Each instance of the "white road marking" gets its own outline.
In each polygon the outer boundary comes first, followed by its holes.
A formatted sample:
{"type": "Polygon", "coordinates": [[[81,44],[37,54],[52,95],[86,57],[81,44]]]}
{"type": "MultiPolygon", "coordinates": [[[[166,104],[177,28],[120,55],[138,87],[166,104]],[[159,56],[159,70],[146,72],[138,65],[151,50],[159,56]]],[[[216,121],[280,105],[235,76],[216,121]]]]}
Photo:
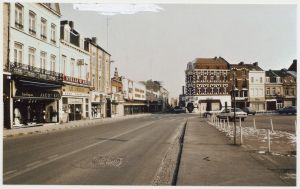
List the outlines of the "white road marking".
{"type": "Polygon", "coordinates": [[[30,167],[38,164],[42,161],[36,161],[31,163],[30,163],[26,165],[26,167],[30,167]]]}
{"type": "Polygon", "coordinates": [[[116,135],[105,140],[100,141],[89,145],[84,147],[67,153],[60,156],[54,157],[54,158],[47,161],[42,162],[38,164],[26,168],[16,173],[10,175],[4,178],[3,177],[3,181],[6,181],[23,174],[33,170],[40,167],[61,159],[74,154],[85,150],[93,147],[97,145],[119,137],[135,131],[149,126],[155,122],[153,121],[151,121],[151,122],[143,124],[141,127],[135,128],[117,135],[116,135]]]}
{"type": "Polygon", "coordinates": [[[56,155],[49,156],[48,159],[52,159],[58,156],[58,154],[54,154],[56,155]]]}
{"type": "Polygon", "coordinates": [[[12,171],[8,171],[2,175],[5,176],[9,174],[11,174],[15,172],[17,172],[17,170],[10,170],[12,171]]]}

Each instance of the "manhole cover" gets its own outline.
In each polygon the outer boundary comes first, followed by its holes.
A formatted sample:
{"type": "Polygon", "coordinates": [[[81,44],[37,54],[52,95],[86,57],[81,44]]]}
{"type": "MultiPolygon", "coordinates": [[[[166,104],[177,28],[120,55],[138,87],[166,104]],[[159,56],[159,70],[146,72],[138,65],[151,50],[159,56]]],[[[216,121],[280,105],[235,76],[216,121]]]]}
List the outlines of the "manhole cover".
{"type": "Polygon", "coordinates": [[[117,168],[121,167],[122,163],[123,163],[123,159],[122,157],[118,157],[106,156],[97,155],[87,159],[82,160],[75,164],[75,167],[80,168],[89,168],[93,169],[109,167],[113,167],[117,168]]]}

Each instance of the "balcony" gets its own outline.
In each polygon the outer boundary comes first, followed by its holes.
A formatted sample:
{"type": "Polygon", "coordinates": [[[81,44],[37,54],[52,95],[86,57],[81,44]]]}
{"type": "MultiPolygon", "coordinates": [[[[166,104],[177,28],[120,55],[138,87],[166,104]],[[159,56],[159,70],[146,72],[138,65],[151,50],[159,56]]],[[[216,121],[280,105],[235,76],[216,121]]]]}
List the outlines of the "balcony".
{"type": "Polygon", "coordinates": [[[78,84],[89,86],[91,86],[91,82],[90,81],[82,80],[84,79],[79,79],[74,77],[63,75],[63,80],[66,81],[78,84]]]}
{"type": "Polygon", "coordinates": [[[15,27],[19,29],[23,30],[23,24],[21,23],[15,22],[15,27]]]}
{"type": "Polygon", "coordinates": [[[36,67],[24,64],[15,62],[11,62],[10,65],[10,70],[12,74],[22,76],[33,78],[50,81],[62,82],[63,78],[63,74],[53,71],[48,71],[50,70],[43,69],[36,67]]]}
{"type": "Polygon", "coordinates": [[[36,31],[32,29],[29,29],[29,31],[30,35],[36,36],[34,35],[36,35],[36,31]]]}
{"type": "Polygon", "coordinates": [[[48,38],[44,35],[42,34],[40,35],[42,40],[46,40],[48,38]]]}
{"type": "Polygon", "coordinates": [[[52,39],[51,38],[51,42],[54,44],[56,44],[56,40],[52,39]]]}

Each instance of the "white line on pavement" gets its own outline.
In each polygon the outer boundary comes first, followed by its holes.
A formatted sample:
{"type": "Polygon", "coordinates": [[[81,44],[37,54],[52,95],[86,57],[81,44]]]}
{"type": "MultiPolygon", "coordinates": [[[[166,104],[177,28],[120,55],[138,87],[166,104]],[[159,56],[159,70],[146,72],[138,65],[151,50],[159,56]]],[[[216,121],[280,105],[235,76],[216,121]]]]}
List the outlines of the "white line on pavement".
{"type": "Polygon", "coordinates": [[[35,166],[28,167],[14,174],[12,174],[4,178],[3,177],[3,181],[6,181],[23,174],[40,167],[61,159],[74,154],[90,148],[102,143],[106,142],[112,139],[114,139],[127,134],[143,128],[149,126],[155,122],[156,121],[153,121],[146,123],[141,126],[122,133],[118,135],[116,135],[105,140],[91,144],[82,148],[72,151],[52,159],[43,162],[39,164],[33,165],[35,166]]]}
{"type": "Polygon", "coordinates": [[[31,163],[30,163],[26,165],[26,167],[30,167],[40,163],[42,161],[36,161],[31,163]]]}
{"type": "Polygon", "coordinates": [[[7,176],[5,175],[11,174],[17,171],[18,170],[14,170],[10,171],[7,171],[7,172],[3,174],[3,176],[7,176]]]}
{"type": "Polygon", "coordinates": [[[49,156],[48,159],[52,159],[60,155],[56,154],[55,155],[49,156]]]}

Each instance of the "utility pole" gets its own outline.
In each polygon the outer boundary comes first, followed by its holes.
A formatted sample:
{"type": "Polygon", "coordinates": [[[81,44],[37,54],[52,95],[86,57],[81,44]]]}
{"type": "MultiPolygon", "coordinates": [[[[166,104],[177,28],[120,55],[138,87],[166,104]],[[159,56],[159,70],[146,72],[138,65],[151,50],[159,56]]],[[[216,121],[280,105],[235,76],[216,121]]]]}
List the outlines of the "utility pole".
{"type": "Polygon", "coordinates": [[[236,146],[236,102],[235,95],[236,81],[235,83],[236,79],[236,74],[234,69],[233,74],[233,91],[232,89],[233,93],[233,99],[234,105],[233,103],[234,109],[234,143],[236,146]]]}

